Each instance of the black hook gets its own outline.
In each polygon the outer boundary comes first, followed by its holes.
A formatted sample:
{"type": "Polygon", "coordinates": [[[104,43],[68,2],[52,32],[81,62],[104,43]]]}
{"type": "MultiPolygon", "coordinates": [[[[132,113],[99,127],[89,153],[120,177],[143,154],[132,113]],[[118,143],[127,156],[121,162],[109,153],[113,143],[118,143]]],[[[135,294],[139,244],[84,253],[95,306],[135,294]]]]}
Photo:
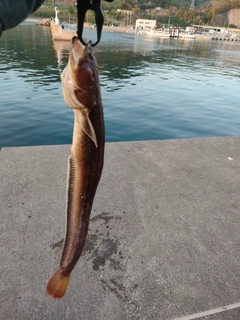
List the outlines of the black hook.
{"type": "Polygon", "coordinates": [[[100,4],[100,0],[78,0],[77,6],[78,12],[78,29],[77,31],[78,37],[81,43],[86,46],[86,44],[82,38],[85,15],[88,10],[92,10],[95,14],[95,18],[97,31],[97,40],[95,43],[91,43],[92,46],[96,46],[99,42],[100,41],[104,18],[101,8],[100,4]]]}

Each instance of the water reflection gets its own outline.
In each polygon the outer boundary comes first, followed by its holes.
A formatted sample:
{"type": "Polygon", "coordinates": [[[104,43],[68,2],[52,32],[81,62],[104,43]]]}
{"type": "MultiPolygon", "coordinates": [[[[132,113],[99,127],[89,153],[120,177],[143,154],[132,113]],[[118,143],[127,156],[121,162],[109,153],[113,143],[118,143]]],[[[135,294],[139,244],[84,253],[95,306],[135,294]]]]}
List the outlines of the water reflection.
{"type": "Polygon", "coordinates": [[[174,40],[162,38],[153,38],[140,35],[130,35],[126,36],[116,35],[116,43],[101,43],[97,49],[96,53],[101,72],[110,80],[125,79],[141,75],[148,76],[149,71],[157,73],[156,67],[159,72],[165,72],[165,67],[176,69],[188,68],[201,70],[202,73],[217,72],[221,69],[224,76],[226,69],[229,73],[229,68],[239,66],[240,62],[240,43],[228,44],[220,43],[216,43],[208,41],[196,41],[185,39],[174,40]],[[231,50],[231,45],[233,45],[230,60],[228,54],[224,54],[225,46],[231,50]],[[216,70],[212,70],[215,66],[216,70]]]}
{"type": "MultiPolygon", "coordinates": [[[[201,72],[212,72],[212,67],[215,67],[218,73],[221,68],[224,75],[224,69],[229,70],[233,66],[239,66],[240,56],[240,43],[216,43],[208,41],[196,41],[189,39],[181,39],[175,40],[171,39],[147,37],[143,35],[119,34],[106,33],[103,36],[103,40],[95,49],[95,53],[98,63],[100,72],[103,82],[124,79],[128,79],[139,76],[148,76],[150,65],[153,73],[157,64],[158,69],[163,68],[163,72],[166,66],[177,69],[182,68],[201,69],[201,72]],[[106,41],[109,35],[111,35],[111,41],[106,41]],[[227,53],[226,50],[230,50],[231,54],[227,53]]],[[[66,63],[69,47],[68,42],[54,41],[54,47],[58,61],[60,68],[66,63]]],[[[87,34],[88,38],[92,36],[87,34]]]]}
{"type": "Polygon", "coordinates": [[[59,77],[59,73],[56,69],[52,59],[54,54],[54,50],[51,44],[52,42],[50,28],[35,26],[30,27],[26,23],[18,27],[5,32],[0,40],[0,64],[1,72],[7,71],[9,70],[14,71],[16,76],[24,78],[24,81],[36,81],[37,78],[45,84],[49,83],[49,80],[55,81],[59,77]],[[51,75],[51,79],[49,79],[49,75],[51,75]]]}
{"type": "Polygon", "coordinates": [[[65,66],[67,56],[68,57],[70,46],[70,41],[53,41],[53,46],[56,54],[57,60],[58,65],[61,71],[65,66]]]}

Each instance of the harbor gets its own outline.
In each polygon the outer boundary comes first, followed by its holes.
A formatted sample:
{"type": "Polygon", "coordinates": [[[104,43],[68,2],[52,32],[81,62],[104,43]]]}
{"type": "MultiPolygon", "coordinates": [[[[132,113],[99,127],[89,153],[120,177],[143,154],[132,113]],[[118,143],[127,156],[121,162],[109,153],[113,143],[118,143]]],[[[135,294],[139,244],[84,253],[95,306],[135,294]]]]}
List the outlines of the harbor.
{"type": "MultiPolygon", "coordinates": [[[[142,34],[147,36],[154,37],[174,39],[190,39],[194,40],[198,39],[205,40],[214,40],[225,41],[240,42],[240,31],[235,29],[223,28],[217,28],[213,26],[197,26],[187,27],[184,29],[177,27],[168,25],[168,27],[163,27],[157,30],[156,20],[142,19],[136,19],[136,25],[130,28],[126,27],[103,26],[103,31],[119,32],[123,32],[135,34],[142,34]]],[[[59,41],[69,41],[76,33],[77,26],[75,25],[72,26],[73,29],[69,28],[68,24],[64,22],[60,23],[58,16],[58,11],[55,7],[55,19],[44,19],[38,23],[41,25],[49,25],[51,29],[53,40],[59,41]]],[[[94,27],[88,23],[84,23],[84,28],[89,29],[94,29],[94,27]]]]}
{"type": "MultiPolygon", "coordinates": [[[[240,33],[236,32],[236,30],[229,32],[211,32],[213,33],[205,32],[198,32],[192,30],[192,28],[184,30],[180,30],[180,28],[164,28],[161,30],[151,30],[153,29],[148,30],[131,28],[125,27],[103,26],[103,32],[115,32],[120,33],[141,34],[152,37],[166,38],[173,39],[181,39],[204,40],[214,40],[234,42],[240,42],[240,33]]],[[[62,28],[60,24],[56,25],[53,19],[50,24],[52,35],[54,40],[61,41],[68,41],[75,35],[76,35],[76,26],[72,26],[75,30],[71,29],[62,28]]],[[[87,29],[94,29],[94,28],[86,24],[85,27],[87,29]]],[[[63,24],[64,26],[67,24],[63,24]]]]}

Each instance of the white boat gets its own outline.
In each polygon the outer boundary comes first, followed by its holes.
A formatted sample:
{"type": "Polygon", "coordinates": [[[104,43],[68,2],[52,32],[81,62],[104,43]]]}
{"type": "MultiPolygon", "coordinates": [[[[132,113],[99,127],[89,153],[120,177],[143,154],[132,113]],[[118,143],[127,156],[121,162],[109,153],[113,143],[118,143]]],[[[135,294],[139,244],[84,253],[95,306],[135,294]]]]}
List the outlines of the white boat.
{"type": "Polygon", "coordinates": [[[152,30],[148,31],[147,30],[145,34],[149,36],[160,37],[170,37],[169,29],[168,31],[167,29],[163,31],[158,31],[152,30]]]}
{"type": "Polygon", "coordinates": [[[181,32],[179,36],[179,38],[195,39],[196,39],[197,35],[196,34],[196,29],[194,27],[188,26],[185,30],[181,30],[181,32]]]}
{"type": "Polygon", "coordinates": [[[188,32],[186,33],[180,33],[179,38],[196,39],[196,34],[190,33],[192,32],[188,32]]]}

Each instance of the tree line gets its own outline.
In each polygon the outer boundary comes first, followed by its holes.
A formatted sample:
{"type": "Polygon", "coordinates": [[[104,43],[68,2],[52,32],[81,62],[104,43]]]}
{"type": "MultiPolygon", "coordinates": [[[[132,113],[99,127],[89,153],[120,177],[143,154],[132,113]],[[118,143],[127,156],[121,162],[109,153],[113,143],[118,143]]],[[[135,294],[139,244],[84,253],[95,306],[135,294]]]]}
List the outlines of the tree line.
{"type": "MultiPolygon", "coordinates": [[[[109,2],[102,0],[102,7],[104,11],[105,18],[113,24],[119,25],[120,20],[122,24],[129,25],[130,22],[135,25],[135,20],[139,18],[148,19],[153,19],[157,20],[157,25],[159,26],[167,23],[171,16],[171,24],[179,26],[185,26],[191,24],[207,24],[212,22],[216,15],[224,13],[234,9],[240,8],[240,0],[221,0],[213,3],[212,0],[195,0],[195,9],[190,11],[190,5],[193,0],[114,0],[113,2],[109,2]],[[131,18],[125,15],[126,11],[131,11],[131,18]],[[126,10],[121,12],[117,9],[126,10]]],[[[44,4],[49,8],[52,8],[52,15],[54,15],[53,7],[57,6],[65,8],[59,13],[66,19],[69,14],[75,19],[76,17],[76,10],[75,6],[76,0],[46,0],[44,4]]],[[[94,17],[89,14],[90,20],[94,21],[94,17]]],[[[48,12],[44,12],[43,7],[41,14],[45,13],[46,16],[48,12]]]]}

